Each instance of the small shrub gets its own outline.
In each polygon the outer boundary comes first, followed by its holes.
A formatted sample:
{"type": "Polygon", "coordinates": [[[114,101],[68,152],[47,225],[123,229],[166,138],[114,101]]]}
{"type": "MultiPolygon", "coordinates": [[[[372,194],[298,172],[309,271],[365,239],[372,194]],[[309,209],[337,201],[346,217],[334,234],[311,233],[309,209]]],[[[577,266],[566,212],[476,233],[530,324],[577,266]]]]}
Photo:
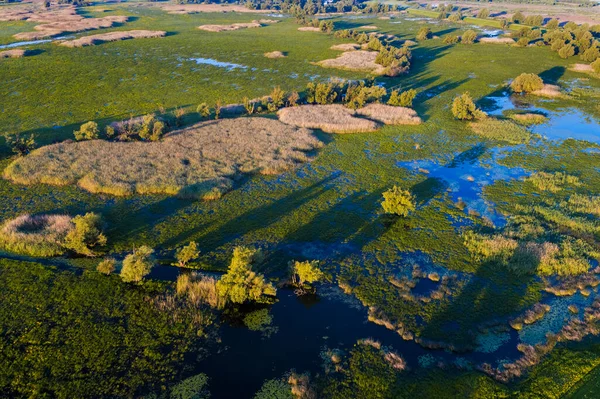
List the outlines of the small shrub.
{"type": "Polygon", "coordinates": [[[307,261],[303,262],[295,261],[290,263],[290,267],[291,281],[293,285],[297,286],[302,287],[306,284],[310,285],[315,282],[322,280],[324,278],[324,274],[319,268],[319,261],[307,261]]]}
{"type": "Polygon", "coordinates": [[[101,273],[108,275],[109,275],[115,271],[117,262],[114,258],[105,258],[98,264],[96,270],[101,273]]]}
{"type": "Polygon", "coordinates": [[[116,134],[115,128],[113,126],[107,125],[105,128],[105,135],[108,139],[112,139],[116,134]]]}
{"type": "Polygon", "coordinates": [[[461,95],[456,97],[453,101],[452,106],[452,112],[455,118],[461,120],[471,120],[480,119],[485,117],[485,113],[477,108],[468,92],[466,92],[461,95]]]}
{"type": "Polygon", "coordinates": [[[78,141],[84,140],[88,140],[97,139],[99,135],[98,123],[91,121],[81,125],[80,129],[74,132],[75,139],[78,141]]]}
{"type": "Polygon", "coordinates": [[[244,97],[242,101],[245,109],[248,115],[252,115],[255,111],[255,102],[249,100],[248,97],[244,97]]]}
{"type": "Polygon", "coordinates": [[[397,90],[393,90],[387,103],[388,105],[406,107],[412,107],[414,98],[416,97],[417,91],[413,89],[410,89],[399,94],[397,90]]]}
{"type": "Polygon", "coordinates": [[[565,59],[571,57],[575,55],[575,49],[573,45],[571,44],[567,44],[558,50],[558,54],[561,58],[565,59]]]}
{"type": "Polygon", "coordinates": [[[287,99],[287,106],[294,107],[292,106],[297,106],[300,99],[300,96],[298,92],[294,91],[290,93],[287,99]]]}
{"type": "Polygon", "coordinates": [[[531,73],[523,73],[516,78],[511,82],[510,87],[514,92],[519,93],[531,93],[535,91],[543,89],[544,85],[543,81],[538,75],[531,73]]]}
{"type": "Polygon", "coordinates": [[[6,141],[7,145],[11,148],[11,151],[19,156],[24,156],[30,153],[34,149],[36,144],[34,139],[34,135],[32,134],[28,137],[22,136],[18,134],[10,135],[6,136],[6,141]]]}
{"type": "Polygon", "coordinates": [[[600,59],[594,61],[591,65],[595,73],[600,73],[600,59]]]}
{"type": "Polygon", "coordinates": [[[484,8],[479,11],[477,15],[477,18],[486,19],[488,18],[490,14],[489,10],[484,8]]]}
{"type": "Polygon", "coordinates": [[[210,110],[209,106],[205,103],[201,103],[197,108],[197,113],[203,118],[208,118],[210,115],[210,110]]]}
{"type": "Polygon", "coordinates": [[[473,30],[467,30],[462,34],[461,39],[461,43],[464,44],[472,44],[476,41],[477,37],[477,33],[473,30]]]}
{"type": "Polygon", "coordinates": [[[171,399],[210,399],[210,393],[208,389],[208,379],[207,375],[202,373],[188,378],[175,385],[171,390],[169,397],[171,399]]]}
{"type": "Polygon", "coordinates": [[[446,35],[443,40],[443,43],[446,44],[455,44],[459,42],[460,38],[458,35],[446,35]]]}
{"type": "Polygon", "coordinates": [[[546,29],[549,30],[554,30],[559,28],[559,21],[556,19],[552,19],[548,21],[548,22],[545,26],[546,29]]]}
{"type": "Polygon", "coordinates": [[[384,199],[381,204],[385,213],[406,217],[411,211],[415,210],[415,201],[413,196],[408,190],[403,190],[396,186],[392,186],[394,187],[382,194],[384,199]]]}
{"type": "Polygon", "coordinates": [[[428,27],[421,27],[416,36],[416,39],[420,41],[427,40],[431,38],[432,37],[432,33],[430,28],[428,27]]]}
{"type": "Polygon", "coordinates": [[[197,248],[196,242],[192,241],[188,245],[181,248],[176,251],[176,255],[177,263],[173,265],[181,267],[187,267],[188,263],[193,260],[197,259],[200,253],[200,252],[197,248]]]}
{"type": "Polygon", "coordinates": [[[592,62],[596,61],[596,60],[600,59],[600,49],[597,47],[590,47],[582,53],[580,57],[583,61],[592,62]]]}
{"type": "Polygon", "coordinates": [[[123,265],[120,273],[121,279],[125,282],[132,282],[137,283],[142,281],[145,276],[149,274],[155,263],[155,260],[153,256],[154,250],[147,246],[141,246],[135,250],[132,254],[127,255],[123,261],[123,265]]]}
{"type": "Polygon", "coordinates": [[[274,112],[283,107],[286,93],[278,86],[272,90],[272,91],[270,95],[271,100],[268,105],[268,109],[270,112],[274,112]]]}
{"type": "Polygon", "coordinates": [[[106,237],[101,230],[101,219],[100,215],[91,212],[81,216],[79,215],[73,218],[74,228],[65,236],[65,247],[83,255],[90,256],[95,256],[94,248],[105,246],[107,241],[106,237]]]}
{"type": "Polygon", "coordinates": [[[525,37],[521,37],[523,38],[519,38],[515,45],[518,47],[526,47],[528,46],[530,42],[529,38],[525,37]]]}

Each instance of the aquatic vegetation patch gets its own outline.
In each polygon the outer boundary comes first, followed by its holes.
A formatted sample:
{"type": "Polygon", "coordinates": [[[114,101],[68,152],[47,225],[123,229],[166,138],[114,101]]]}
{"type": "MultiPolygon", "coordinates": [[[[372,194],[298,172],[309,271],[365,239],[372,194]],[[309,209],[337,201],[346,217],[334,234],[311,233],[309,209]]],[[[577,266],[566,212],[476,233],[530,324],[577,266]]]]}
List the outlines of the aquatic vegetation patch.
{"type": "Polygon", "coordinates": [[[529,142],[531,135],[527,130],[511,121],[488,117],[469,124],[474,133],[487,139],[504,141],[513,144],[521,144],[529,142]]]}
{"type": "Polygon", "coordinates": [[[109,142],[101,140],[91,140],[73,143],[61,143],[43,147],[15,161],[5,169],[4,176],[16,183],[27,184],[77,185],[90,192],[116,195],[147,194],[161,193],[191,198],[215,199],[232,188],[236,176],[250,173],[275,174],[283,172],[312,159],[307,153],[323,145],[310,130],[294,128],[277,121],[264,118],[239,118],[201,123],[180,131],[169,133],[162,142],[109,142]]]}
{"type": "Polygon", "coordinates": [[[60,42],[59,45],[72,48],[79,47],[90,46],[106,42],[110,42],[133,39],[146,38],[154,38],[165,37],[167,32],[163,31],[135,30],[129,31],[120,31],[86,36],[73,40],[69,40],[60,42]]]}
{"type": "Polygon", "coordinates": [[[547,122],[547,117],[544,115],[536,113],[511,113],[507,116],[519,124],[524,126],[528,126],[540,124],[547,122]]]}

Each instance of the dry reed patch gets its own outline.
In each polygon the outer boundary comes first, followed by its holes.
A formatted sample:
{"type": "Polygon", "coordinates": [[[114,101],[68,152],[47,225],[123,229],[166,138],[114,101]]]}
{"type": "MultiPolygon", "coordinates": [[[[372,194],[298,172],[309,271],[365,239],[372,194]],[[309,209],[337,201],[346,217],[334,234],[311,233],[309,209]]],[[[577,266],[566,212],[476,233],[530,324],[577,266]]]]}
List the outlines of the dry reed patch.
{"type": "Polygon", "coordinates": [[[265,13],[265,10],[252,10],[244,6],[226,4],[228,5],[214,4],[191,4],[175,5],[166,3],[156,5],[170,14],[184,14],[221,12],[226,13],[226,12],[247,13],[265,13]]]}
{"type": "Polygon", "coordinates": [[[363,30],[374,30],[378,29],[378,27],[373,25],[364,25],[366,26],[362,26],[356,29],[363,30]]]}
{"type": "Polygon", "coordinates": [[[343,43],[345,44],[340,44],[334,45],[330,47],[331,50],[340,51],[345,51],[343,52],[359,50],[362,47],[358,44],[354,43],[343,43]]]}
{"type": "Polygon", "coordinates": [[[379,126],[376,122],[370,120],[355,117],[355,111],[338,104],[332,105],[305,105],[301,106],[284,108],[278,111],[278,117],[284,123],[300,127],[313,128],[320,129],[325,132],[332,133],[349,133],[372,132],[377,130],[379,126]]]}
{"type": "Polygon", "coordinates": [[[297,29],[299,30],[297,31],[306,32],[321,32],[321,29],[317,27],[301,27],[297,29]]]}
{"type": "Polygon", "coordinates": [[[145,194],[166,194],[192,198],[215,199],[232,188],[235,179],[241,175],[254,173],[267,174],[281,173],[311,159],[308,152],[320,147],[322,143],[307,129],[300,129],[286,125],[278,121],[264,118],[239,118],[205,122],[168,134],[162,142],[113,142],[94,140],[80,142],[60,143],[43,147],[15,161],[4,170],[4,177],[16,183],[27,184],[77,185],[90,192],[116,195],[145,194]]]}
{"type": "Polygon", "coordinates": [[[270,52],[264,53],[264,55],[266,58],[275,59],[280,58],[284,58],[286,57],[285,53],[284,53],[280,51],[274,51],[270,52]]]}
{"type": "Polygon", "coordinates": [[[404,107],[399,107],[375,103],[372,103],[356,111],[358,115],[365,116],[388,125],[416,125],[422,122],[421,118],[417,114],[415,110],[404,107]]]}
{"type": "Polygon", "coordinates": [[[587,64],[582,64],[578,63],[573,65],[570,67],[570,70],[577,72],[593,72],[593,69],[591,65],[587,64]]]}
{"type": "Polygon", "coordinates": [[[233,31],[242,29],[253,28],[259,28],[263,26],[257,22],[252,22],[250,23],[236,23],[229,25],[203,25],[198,27],[198,29],[210,32],[216,32],[233,31]]]}
{"type": "Polygon", "coordinates": [[[34,27],[35,31],[29,32],[24,32],[13,35],[14,38],[25,40],[35,40],[71,32],[72,33],[111,27],[118,23],[124,23],[128,20],[128,16],[110,16],[99,18],[84,18],[78,14],[74,18],[64,19],[58,17],[56,21],[50,22],[45,22],[34,27]]]}
{"type": "Polygon", "coordinates": [[[33,216],[26,214],[11,220],[6,221],[0,229],[0,246],[11,252],[26,254],[34,256],[52,256],[64,253],[64,248],[62,245],[66,236],[74,227],[71,217],[66,215],[41,215],[33,216]]]}
{"type": "Polygon", "coordinates": [[[135,30],[129,31],[120,31],[93,35],[82,37],[74,40],[64,41],[60,42],[60,45],[71,48],[78,47],[90,46],[106,42],[120,41],[123,40],[143,38],[154,38],[166,36],[166,31],[135,30]]]}
{"type": "Polygon", "coordinates": [[[403,45],[408,46],[414,46],[418,44],[417,42],[411,40],[407,40],[403,42],[403,45]]]}
{"type": "Polygon", "coordinates": [[[0,51],[0,59],[11,58],[21,58],[26,55],[26,50],[20,49],[11,49],[13,50],[0,51]]]}
{"type": "Polygon", "coordinates": [[[350,51],[342,53],[341,55],[334,59],[329,59],[318,62],[317,65],[328,68],[335,68],[356,71],[363,71],[379,75],[385,74],[385,67],[375,62],[379,52],[358,50],[360,51],[350,51]]]}
{"type": "Polygon", "coordinates": [[[543,97],[554,98],[561,97],[564,95],[560,92],[560,88],[558,85],[544,84],[544,86],[542,89],[535,91],[530,94],[543,97]]]}
{"type": "Polygon", "coordinates": [[[478,40],[480,43],[495,44],[513,44],[515,43],[514,39],[505,37],[504,38],[494,37],[483,37],[478,40]]]}

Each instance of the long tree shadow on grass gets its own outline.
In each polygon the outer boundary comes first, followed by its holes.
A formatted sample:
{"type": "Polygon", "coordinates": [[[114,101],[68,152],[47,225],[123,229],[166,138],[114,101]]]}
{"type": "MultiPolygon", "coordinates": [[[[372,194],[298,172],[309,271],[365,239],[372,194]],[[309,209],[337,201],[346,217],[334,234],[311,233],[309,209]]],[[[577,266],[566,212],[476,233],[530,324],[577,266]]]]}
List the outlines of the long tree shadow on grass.
{"type": "Polygon", "coordinates": [[[545,83],[550,84],[557,84],[558,82],[563,76],[565,72],[565,67],[561,66],[555,66],[539,74],[539,75],[545,83]]]}
{"type": "MultiPolygon", "coordinates": [[[[333,175],[294,192],[281,198],[268,203],[248,210],[237,216],[230,219],[216,228],[209,231],[197,239],[203,252],[210,252],[223,245],[258,230],[266,228],[278,222],[287,215],[311,201],[317,198],[327,190],[327,184],[337,177],[333,175]]],[[[187,230],[181,234],[165,242],[165,245],[171,245],[186,240],[190,237],[195,237],[200,229],[195,228],[187,230]]]]}

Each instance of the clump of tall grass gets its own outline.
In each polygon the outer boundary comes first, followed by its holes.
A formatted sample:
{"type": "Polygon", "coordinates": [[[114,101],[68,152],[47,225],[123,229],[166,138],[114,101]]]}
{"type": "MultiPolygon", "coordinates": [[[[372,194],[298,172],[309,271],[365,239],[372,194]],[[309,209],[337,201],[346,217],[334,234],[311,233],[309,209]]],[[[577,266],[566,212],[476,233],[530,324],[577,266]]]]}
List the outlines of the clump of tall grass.
{"type": "Polygon", "coordinates": [[[356,111],[339,104],[330,104],[328,105],[306,105],[295,107],[284,108],[278,111],[278,116],[281,121],[285,123],[301,127],[320,129],[329,133],[351,133],[372,132],[378,129],[379,125],[375,122],[367,119],[359,118],[355,117],[356,111]]]}
{"type": "Polygon", "coordinates": [[[550,173],[541,171],[533,174],[525,180],[530,182],[538,189],[542,191],[547,191],[555,193],[567,188],[572,188],[580,186],[582,184],[579,178],[576,176],[569,175],[563,172],[558,172],[550,173]]]}
{"type": "Polygon", "coordinates": [[[361,115],[388,125],[417,125],[421,123],[421,119],[414,110],[410,108],[387,105],[375,103],[367,105],[364,107],[357,110],[357,114],[361,115]]]}
{"type": "Polygon", "coordinates": [[[274,174],[283,172],[312,159],[308,152],[322,146],[322,142],[317,139],[310,130],[292,127],[275,120],[264,118],[241,118],[205,122],[168,134],[161,142],[113,142],[95,140],[73,143],[64,142],[40,148],[23,157],[16,160],[5,169],[4,177],[16,183],[27,184],[77,185],[90,192],[110,194],[120,196],[134,194],[165,194],[196,198],[213,199],[232,188],[234,180],[242,174],[274,174]]]}
{"type": "Polygon", "coordinates": [[[64,245],[65,238],[74,228],[71,217],[67,215],[31,215],[25,214],[4,223],[0,229],[0,245],[10,252],[19,253],[33,256],[46,257],[60,255],[67,251],[64,245]]]}
{"type": "Polygon", "coordinates": [[[214,308],[221,309],[225,304],[224,297],[220,296],[217,290],[217,279],[213,277],[204,275],[199,273],[187,273],[179,275],[176,282],[176,291],[178,295],[183,297],[192,304],[196,306],[202,304],[206,304],[214,308]]]}
{"type": "Polygon", "coordinates": [[[547,119],[545,115],[534,113],[514,113],[507,116],[511,119],[521,125],[528,126],[545,123],[547,119]]]}

